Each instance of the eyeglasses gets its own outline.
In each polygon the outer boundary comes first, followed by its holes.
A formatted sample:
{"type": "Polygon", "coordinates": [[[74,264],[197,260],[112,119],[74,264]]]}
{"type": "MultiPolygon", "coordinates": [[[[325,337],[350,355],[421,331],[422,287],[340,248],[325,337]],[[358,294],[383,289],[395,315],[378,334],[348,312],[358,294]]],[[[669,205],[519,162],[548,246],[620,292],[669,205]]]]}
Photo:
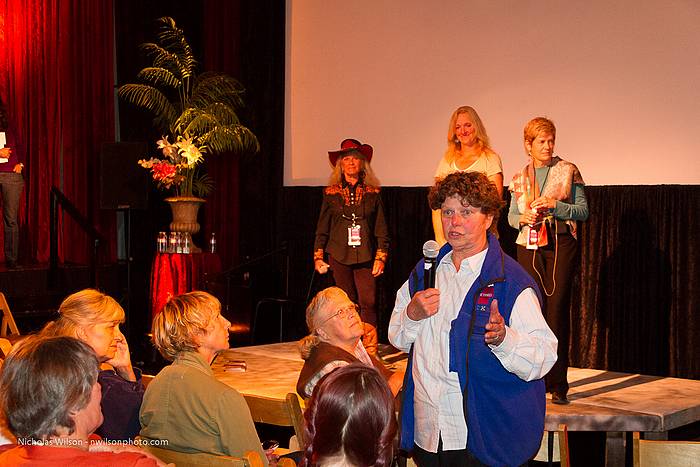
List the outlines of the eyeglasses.
{"type": "Polygon", "coordinates": [[[343,319],[350,315],[357,312],[357,306],[353,304],[340,309],[321,323],[316,327],[319,328],[325,324],[332,319],[336,317],[343,319]]]}

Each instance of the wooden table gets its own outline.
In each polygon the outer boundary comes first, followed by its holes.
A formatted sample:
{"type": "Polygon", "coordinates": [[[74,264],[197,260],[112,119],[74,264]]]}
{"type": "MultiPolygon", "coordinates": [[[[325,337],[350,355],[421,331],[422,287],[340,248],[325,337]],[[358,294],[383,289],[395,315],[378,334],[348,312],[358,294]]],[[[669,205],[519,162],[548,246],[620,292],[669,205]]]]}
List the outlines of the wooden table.
{"type": "Polygon", "coordinates": [[[296,342],[292,342],[236,348],[222,352],[215,360],[212,366],[215,375],[218,379],[237,390],[244,395],[254,395],[283,400],[290,391],[296,393],[296,383],[303,364],[296,342]],[[231,360],[242,360],[246,362],[247,368],[246,372],[232,371],[225,371],[224,365],[231,360]]]}
{"type": "Polygon", "coordinates": [[[569,368],[568,375],[570,386],[569,398],[572,404],[566,405],[558,405],[547,402],[545,425],[546,430],[556,430],[559,423],[565,423],[570,431],[606,431],[606,465],[624,465],[624,458],[626,437],[625,432],[643,431],[645,439],[668,439],[668,431],[700,420],[700,381],[676,378],[632,374],[591,369],[569,368]]]}
{"type": "MultiPolygon", "coordinates": [[[[590,369],[569,368],[568,379],[570,384],[569,405],[556,405],[548,398],[546,407],[545,430],[556,431],[560,423],[566,424],[569,431],[602,431],[607,433],[606,450],[606,466],[624,465],[625,447],[625,432],[643,431],[646,439],[667,439],[668,431],[700,420],[700,381],[675,378],[667,378],[590,369]]],[[[291,342],[230,349],[223,352],[212,365],[217,378],[244,394],[258,395],[283,400],[287,393],[295,391],[297,379],[303,364],[296,342],[291,342]],[[247,372],[224,372],[224,363],[228,360],[244,360],[247,364],[247,372]]],[[[405,354],[386,356],[396,369],[405,368],[405,354]]],[[[380,353],[388,347],[380,345],[380,353]]]]}

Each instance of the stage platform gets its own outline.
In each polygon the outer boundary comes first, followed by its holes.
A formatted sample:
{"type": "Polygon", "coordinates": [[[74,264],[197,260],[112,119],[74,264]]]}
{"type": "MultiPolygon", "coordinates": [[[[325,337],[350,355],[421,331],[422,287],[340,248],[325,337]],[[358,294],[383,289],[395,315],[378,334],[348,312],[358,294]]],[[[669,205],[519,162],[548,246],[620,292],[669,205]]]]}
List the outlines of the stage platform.
{"type": "MultiPolygon", "coordinates": [[[[60,304],[67,295],[84,288],[95,287],[112,296],[127,309],[130,301],[126,294],[126,263],[118,263],[100,264],[96,269],[96,278],[92,274],[92,270],[85,264],[61,263],[56,270],[51,270],[48,263],[19,264],[16,268],[8,269],[4,264],[0,264],[0,292],[4,293],[21,333],[26,334],[38,331],[49,321],[56,318],[56,312],[60,304]]],[[[122,332],[129,334],[130,323],[122,327],[122,332]]],[[[142,292],[144,303],[147,298],[147,288],[142,292]]],[[[146,305],[133,307],[138,310],[144,309],[146,305]]],[[[146,332],[140,332],[134,335],[142,336],[146,332]]],[[[136,344],[134,339],[129,343],[136,344]]]]}
{"type": "MultiPolygon", "coordinates": [[[[547,430],[555,431],[560,423],[565,423],[570,431],[585,431],[606,432],[606,466],[625,466],[625,432],[643,432],[646,439],[666,439],[670,430],[700,421],[700,381],[675,378],[668,378],[591,369],[569,368],[570,397],[571,403],[567,405],[552,405],[549,394],[547,400],[545,426],[547,430]]],[[[295,392],[297,378],[303,364],[296,342],[281,343],[237,348],[223,352],[212,365],[217,378],[244,394],[248,394],[282,400],[290,392],[295,392]],[[243,372],[233,361],[245,361],[247,368],[243,372]]],[[[395,351],[391,346],[380,345],[380,353],[396,369],[405,369],[406,355],[395,351]]]]}

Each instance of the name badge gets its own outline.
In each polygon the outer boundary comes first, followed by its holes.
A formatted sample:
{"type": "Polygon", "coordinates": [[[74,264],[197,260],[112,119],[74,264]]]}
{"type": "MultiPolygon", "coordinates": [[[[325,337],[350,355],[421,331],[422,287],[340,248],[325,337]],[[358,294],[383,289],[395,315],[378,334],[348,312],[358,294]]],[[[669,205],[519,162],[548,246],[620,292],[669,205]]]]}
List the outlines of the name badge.
{"type": "Polygon", "coordinates": [[[348,246],[356,247],[361,245],[361,236],[360,231],[361,225],[353,225],[348,228],[348,246]]]}
{"type": "Polygon", "coordinates": [[[477,299],[476,309],[477,311],[486,313],[490,312],[489,304],[491,300],[494,296],[494,288],[493,284],[490,284],[482,290],[479,295],[477,299]]]}
{"type": "Polygon", "coordinates": [[[530,250],[534,250],[538,249],[539,234],[538,230],[534,227],[528,227],[529,231],[528,231],[526,248],[530,250]]]}

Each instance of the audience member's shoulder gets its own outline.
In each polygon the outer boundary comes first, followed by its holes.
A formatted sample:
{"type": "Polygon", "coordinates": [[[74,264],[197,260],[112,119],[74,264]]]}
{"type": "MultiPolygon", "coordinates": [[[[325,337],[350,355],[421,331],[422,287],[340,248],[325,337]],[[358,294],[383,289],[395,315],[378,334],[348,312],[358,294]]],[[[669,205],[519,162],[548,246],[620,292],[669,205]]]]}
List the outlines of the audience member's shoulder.
{"type": "Polygon", "coordinates": [[[216,382],[217,398],[218,402],[222,409],[232,408],[248,407],[245,399],[243,395],[235,389],[217,380],[216,382]]]}
{"type": "Polygon", "coordinates": [[[0,446],[0,465],[16,465],[19,460],[23,461],[22,465],[31,465],[32,460],[46,466],[47,459],[53,459],[56,465],[70,465],[74,467],[80,467],[98,465],[130,466],[147,467],[161,465],[155,459],[144,452],[131,451],[113,452],[106,451],[102,452],[84,451],[71,448],[42,447],[38,449],[50,449],[48,452],[34,451],[31,458],[27,458],[28,452],[26,447],[13,444],[0,446]],[[25,464],[26,460],[31,463],[25,464]]]}
{"type": "Polygon", "coordinates": [[[7,451],[13,449],[17,446],[10,441],[0,440],[0,456],[7,451]]]}
{"type": "Polygon", "coordinates": [[[145,453],[132,451],[117,452],[119,453],[107,452],[99,452],[91,453],[89,458],[93,465],[108,465],[131,466],[137,466],[142,467],[155,466],[159,465],[157,461],[145,453]]]}

